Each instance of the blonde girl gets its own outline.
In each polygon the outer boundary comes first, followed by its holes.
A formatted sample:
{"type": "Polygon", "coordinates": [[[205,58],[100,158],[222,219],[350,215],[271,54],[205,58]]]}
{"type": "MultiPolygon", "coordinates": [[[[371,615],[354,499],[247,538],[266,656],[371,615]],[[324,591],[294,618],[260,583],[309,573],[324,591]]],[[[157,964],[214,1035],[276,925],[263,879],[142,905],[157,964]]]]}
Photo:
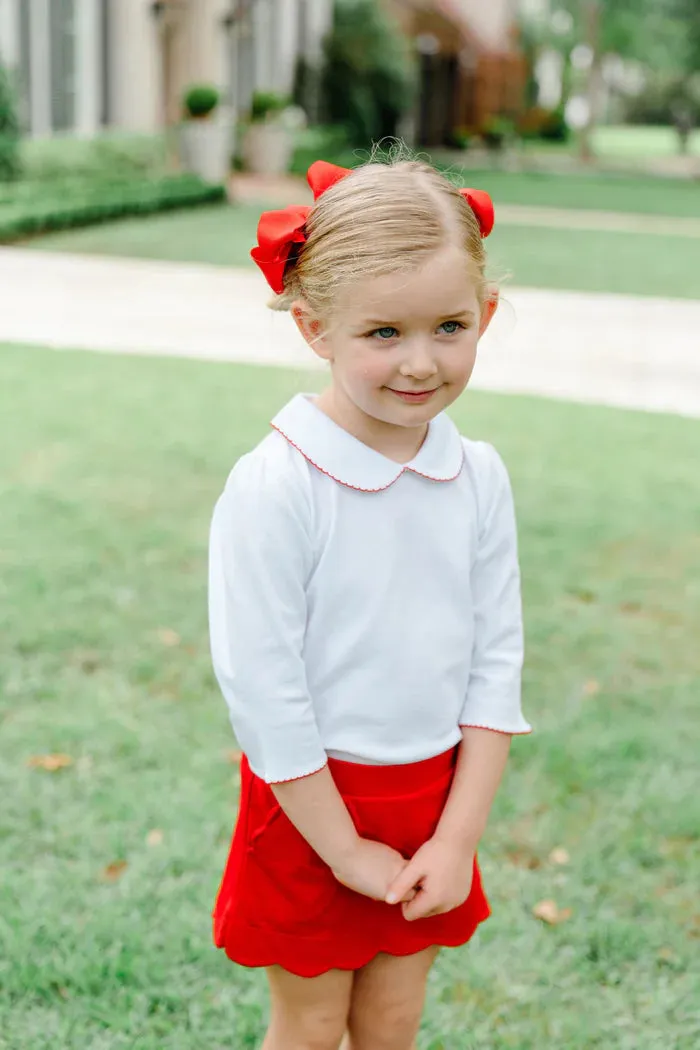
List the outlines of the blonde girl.
{"type": "Polygon", "coordinates": [[[497,309],[497,292],[485,279],[484,239],[493,227],[493,204],[484,192],[458,189],[421,162],[370,163],[349,172],[319,160],[308,171],[315,204],[263,214],[252,256],[311,348],[329,365],[329,383],[319,397],[298,395],[274,417],[270,435],[234,466],[213,514],[210,555],[210,626],[214,666],[242,752],[240,810],[214,912],[214,942],[241,966],[267,968],[272,1014],[263,1050],[412,1050],[416,1044],[428,973],[440,947],[464,945],[490,913],[475,857],[514,735],[530,732],[519,703],[523,642],[515,518],[507,471],[492,445],[462,437],[445,411],[468,385],[480,340],[497,309]]]}

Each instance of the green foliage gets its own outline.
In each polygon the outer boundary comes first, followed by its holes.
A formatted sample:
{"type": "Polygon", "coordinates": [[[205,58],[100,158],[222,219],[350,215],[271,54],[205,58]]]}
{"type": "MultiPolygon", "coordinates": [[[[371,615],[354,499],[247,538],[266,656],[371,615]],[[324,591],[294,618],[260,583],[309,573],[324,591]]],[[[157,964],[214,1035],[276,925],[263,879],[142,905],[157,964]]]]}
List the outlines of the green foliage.
{"type": "Polygon", "coordinates": [[[625,118],[630,123],[648,125],[671,125],[675,123],[681,110],[687,110],[693,123],[700,124],[700,78],[688,78],[680,76],[657,75],[651,78],[642,93],[628,101],[625,112],[625,118]]]}
{"type": "Polygon", "coordinates": [[[185,112],[191,119],[201,119],[211,114],[219,104],[220,98],[220,92],[214,85],[204,84],[190,86],[184,94],[183,101],[185,112]]]}
{"type": "Polygon", "coordinates": [[[257,91],[253,94],[251,106],[250,119],[252,123],[262,123],[272,120],[290,106],[290,101],[288,97],[272,91],[257,91]]]}
{"type": "Polygon", "coordinates": [[[345,125],[353,144],[364,147],[397,134],[401,118],[410,109],[415,88],[415,72],[407,43],[375,0],[336,0],[334,27],[324,42],[324,59],[321,77],[321,103],[325,122],[345,125]]]}
{"type": "Polygon", "coordinates": [[[448,144],[451,148],[459,150],[466,150],[472,145],[474,138],[473,132],[469,128],[463,127],[454,128],[450,134],[448,144]]]}
{"type": "Polygon", "coordinates": [[[511,119],[501,115],[495,115],[486,119],[479,129],[479,133],[483,141],[488,148],[496,150],[503,148],[508,141],[513,138],[515,131],[515,124],[511,119]]]}
{"type": "Polygon", "coordinates": [[[290,168],[291,173],[305,176],[309,167],[315,160],[322,159],[346,167],[354,167],[363,160],[362,151],[353,152],[347,130],[343,125],[321,125],[305,128],[296,135],[295,148],[290,168]]]}
{"type": "Polygon", "coordinates": [[[226,197],[224,187],[208,185],[195,176],[187,174],[153,179],[138,178],[101,180],[76,178],[46,185],[38,183],[17,183],[13,192],[0,195],[0,241],[5,243],[43,232],[93,224],[130,215],[141,215],[222,200],[226,197]]]}
{"type": "Polygon", "coordinates": [[[15,96],[7,74],[0,64],[0,181],[9,181],[18,177],[21,170],[20,147],[20,129],[16,106],[15,96]]]}
{"type": "Polygon", "coordinates": [[[570,137],[570,129],[565,118],[563,107],[557,107],[553,109],[537,106],[533,106],[525,111],[519,118],[517,124],[518,134],[523,138],[529,140],[541,140],[557,142],[566,142],[570,137]]]}
{"type": "Polygon", "coordinates": [[[76,177],[93,178],[113,178],[117,176],[149,176],[158,177],[167,172],[167,143],[165,135],[130,134],[110,132],[88,139],[84,139],[70,136],[36,140],[25,140],[22,145],[23,176],[30,181],[52,182],[56,180],[76,177]]]}

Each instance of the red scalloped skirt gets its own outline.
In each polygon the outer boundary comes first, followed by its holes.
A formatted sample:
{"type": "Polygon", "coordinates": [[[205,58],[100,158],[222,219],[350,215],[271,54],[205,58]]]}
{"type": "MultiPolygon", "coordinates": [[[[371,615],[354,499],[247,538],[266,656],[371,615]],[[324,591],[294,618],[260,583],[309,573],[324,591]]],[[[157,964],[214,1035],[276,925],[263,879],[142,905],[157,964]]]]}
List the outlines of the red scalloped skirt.
{"type": "MultiPolygon", "coordinates": [[[[279,965],[298,976],[313,977],[332,969],[358,970],[378,954],[410,955],[433,945],[456,946],[466,943],[490,913],[476,860],[470,896],[462,906],[444,915],[408,922],[403,917],[400,907],[369,899],[342,886],[281,810],[269,785],[253,774],[244,755],[241,764],[241,792],[238,819],[213,914],[214,942],[235,962],[248,967],[279,965]]],[[[398,766],[368,766],[329,759],[329,768],[362,836],[387,843],[408,858],[434,833],[450,790],[457,754],[456,749],[422,762],[398,766]]]]}

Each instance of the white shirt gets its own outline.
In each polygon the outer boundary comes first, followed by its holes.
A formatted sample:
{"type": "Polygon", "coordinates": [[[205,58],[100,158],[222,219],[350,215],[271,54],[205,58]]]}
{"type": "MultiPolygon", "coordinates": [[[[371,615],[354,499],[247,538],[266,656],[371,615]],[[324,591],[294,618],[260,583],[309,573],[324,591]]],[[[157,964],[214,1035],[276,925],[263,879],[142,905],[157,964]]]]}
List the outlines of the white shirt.
{"type": "Polygon", "coordinates": [[[460,741],[462,726],[482,727],[515,735],[531,731],[519,706],[523,640],[515,517],[507,471],[492,445],[463,439],[446,414],[434,418],[418,455],[403,466],[358,441],[319,410],[309,396],[298,395],[273,419],[274,432],[235,465],[214,511],[210,544],[209,617],[214,670],[229,708],[233,728],[254,772],[268,783],[301,778],[324,767],[328,754],[370,764],[407,764],[440,754],[460,741]]]}

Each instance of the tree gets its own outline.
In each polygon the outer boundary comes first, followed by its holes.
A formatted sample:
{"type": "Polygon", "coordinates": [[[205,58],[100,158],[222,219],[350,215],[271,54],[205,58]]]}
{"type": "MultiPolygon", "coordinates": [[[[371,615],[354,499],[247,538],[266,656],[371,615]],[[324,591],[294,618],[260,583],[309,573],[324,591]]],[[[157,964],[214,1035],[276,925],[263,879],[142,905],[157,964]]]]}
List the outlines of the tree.
{"type": "Polygon", "coordinates": [[[567,12],[571,21],[571,30],[558,40],[549,33],[548,44],[559,48],[567,61],[574,43],[584,43],[590,50],[590,61],[586,74],[585,92],[587,97],[589,117],[580,137],[581,153],[586,160],[592,157],[592,133],[597,122],[603,62],[604,56],[613,54],[636,61],[653,73],[681,79],[680,95],[691,90],[691,80],[700,69],[700,0],[556,0],[552,0],[550,15],[555,9],[567,12]]]}
{"type": "Polygon", "coordinates": [[[0,181],[10,181],[18,176],[21,168],[19,151],[20,139],[20,129],[16,106],[15,97],[8,75],[0,64],[0,181]]]}
{"type": "Polygon", "coordinates": [[[333,28],[324,43],[324,59],[321,77],[321,93],[323,117],[326,122],[345,125],[354,144],[363,146],[397,135],[400,119],[411,107],[415,79],[412,61],[406,41],[374,0],[336,0],[333,28]]]}

